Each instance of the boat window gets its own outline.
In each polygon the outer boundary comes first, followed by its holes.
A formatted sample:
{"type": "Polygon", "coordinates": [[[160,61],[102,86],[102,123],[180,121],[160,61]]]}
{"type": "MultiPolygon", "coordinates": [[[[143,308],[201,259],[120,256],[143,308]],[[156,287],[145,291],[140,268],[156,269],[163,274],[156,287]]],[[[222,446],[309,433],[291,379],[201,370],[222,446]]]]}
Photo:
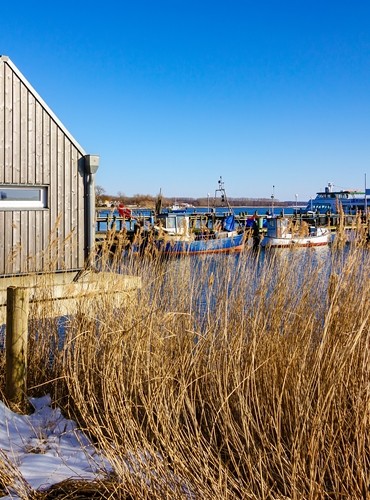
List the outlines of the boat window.
{"type": "Polygon", "coordinates": [[[175,229],[176,227],[176,218],[174,217],[167,217],[165,221],[165,227],[168,229],[175,229]]]}
{"type": "Polygon", "coordinates": [[[0,185],[0,210],[5,209],[28,209],[47,208],[47,187],[36,187],[14,186],[10,187],[7,185],[0,185]]]}
{"type": "Polygon", "coordinates": [[[328,210],[332,208],[332,205],[328,204],[322,204],[314,203],[313,206],[314,209],[317,210],[328,210]]]}

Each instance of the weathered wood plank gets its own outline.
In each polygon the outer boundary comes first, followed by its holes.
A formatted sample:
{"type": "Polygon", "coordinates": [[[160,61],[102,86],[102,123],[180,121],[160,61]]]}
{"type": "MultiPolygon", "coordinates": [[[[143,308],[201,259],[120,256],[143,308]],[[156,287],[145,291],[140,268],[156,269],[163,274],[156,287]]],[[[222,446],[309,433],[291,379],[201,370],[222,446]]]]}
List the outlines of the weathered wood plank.
{"type": "Polygon", "coordinates": [[[21,257],[21,263],[19,272],[24,273],[28,272],[28,212],[22,211],[21,210],[20,227],[20,241],[21,247],[20,251],[21,257]]]}
{"type": "Polygon", "coordinates": [[[58,269],[64,269],[64,240],[66,236],[64,229],[64,198],[65,194],[64,187],[64,176],[65,172],[64,165],[64,136],[59,128],[57,131],[57,184],[56,188],[57,204],[57,216],[60,220],[58,228],[57,250],[58,260],[58,269]]]}
{"type": "Polygon", "coordinates": [[[12,238],[9,238],[9,236],[13,231],[13,212],[9,211],[4,211],[4,246],[5,260],[4,264],[5,274],[11,274],[13,271],[13,243],[12,238]]]}
{"type": "Polygon", "coordinates": [[[21,266],[21,211],[14,211],[13,214],[12,229],[13,227],[13,265],[16,272],[20,272],[21,266]]]}
{"type": "Polygon", "coordinates": [[[36,242],[36,236],[35,211],[28,211],[27,237],[25,242],[27,246],[27,255],[28,265],[27,272],[35,272],[36,270],[35,264],[36,242]]]}
{"type": "MultiPolygon", "coordinates": [[[[0,165],[4,165],[5,161],[5,93],[0,91],[0,165]]],[[[5,64],[0,65],[0,88],[4,89],[5,64]]],[[[5,169],[0,169],[0,184],[3,184],[5,181],[5,169]]]]}
{"type": "Polygon", "coordinates": [[[43,160],[43,111],[41,105],[36,100],[35,107],[35,183],[39,185],[43,183],[43,173],[44,169],[43,160]]]}
{"type": "Polygon", "coordinates": [[[13,176],[12,183],[21,183],[21,170],[20,153],[21,145],[20,147],[21,135],[21,89],[20,80],[14,74],[13,81],[13,136],[12,140],[13,160],[13,176]]]}
{"type": "MultiPolygon", "coordinates": [[[[2,242],[5,242],[5,213],[4,211],[0,211],[0,237],[2,242]]],[[[1,243],[0,248],[0,270],[5,270],[5,258],[6,253],[5,252],[5,245],[1,243]]]]}
{"type": "Polygon", "coordinates": [[[4,152],[4,179],[5,183],[13,183],[13,151],[12,149],[13,135],[13,73],[6,64],[5,69],[4,93],[5,97],[4,138],[5,151],[4,152]]]}
{"type": "Polygon", "coordinates": [[[42,153],[43,157],[42,162],[43,167],[42,170],[42,184],[46,185],[50,184],[50,174],[51,164],[50,160],[51,156],[51,144],[50,140],[51,130],[51,120],[49,115],[43,110],[42,118],[43,122],[42,127],[42,153]]]}
{"type": "Polygon", "coordinates": [[[50,187],[49,191],[50,217],[49,238],[50,242],[49,251],[50,262],[54,266],[53,270],[57,268],[57,256],[58,250],[57,246],[58,230],[58,226],[59,222],[57,217],[58,211],[58,192],[57,185],[58,187],[57,150],[57,127],[55,122],[51,119],[50,128],[50,187]]]}
{"type": "Polygon", "coordinates": [[[24,84],[21,84],[20,92],[21,96],[21,106],[20,129],[20,183],[24,184],[28,182],[28,93],[26,88],[24,84]]]}
{"type": "Polygon", "coordinates": [[[64,244],[65,264],[66,268],[71,268],[72,264],[73,237],[73,233],[71,219],[71,212],[72,208],[71,203],[72,176],[71,161],[71,150],[70,152],[71,145],[69,140],[64,136],[63,146],[64,154],[63,169],[64,167],[64,179],[63,177],[64,185],[63,208],[63,232],[65,236],[64,244]]]}
{"type": "Polygon", "coordinates": [[[79,258],[78,265],[84,267],[85,255],[86,235],[85,220],[85,198],[84,194],[85,188],[84,178],[83,174],[81,170],[81,156],[82,155],[78,154],[78,158],[77,165],[78,171],[76,179],[77,180],[78,198],[78,237],[79,258]],[[85,230],[83,231],[81,230],[82,226],[85,230]]]}
{"type": "Polygon", "coordinates": [[[70,221],[72,232],[72,241],[71,264],[70,262],[71,267],[76,269],[81,266],[81,249],[79,246],[79,227],[81,227],[79,219],[79,181],[77,164],[78,166],[78,155],[75,147],[71,147],[70,165],[71,169],[71,180],[70,193],[71,197],[70,212],[70,221]]]}
{"type": "Polygon", "coordinates": [[[27,162],[28,166],[27,175],[27,184],[34,184],[36,180],[36,116],[36,102],[34,96],[30,93],[28,93],[28,143],[27,162]]]}
{"type": "Polygon", "coordinates": [[[7,287],[12,286],[16,283],[26,283],[29,291],[29,300],[32,305],[32,311],[36,316],[41,314],[54,317],[74,314],[86,306],[86,311],[91,310],[93,300],[102,300],[108,297],[113,308],[121,305],[141,288],[141,277],[128,276],[111,273],[101,273],[93,274],[89,273],[81,281],[62,283],[62,275],[49,275],[42,279],[38,276],[30,277],[26,280],[14,278],[0,279],[0,325],[6,322],[7,287]]]}
{"type": "Polygon", "coordinates": [[[35,220],[34,224],[35,240],[35,269],[42,269],[43,267],[43,219],[41,210],[36,210],[38,211],[34,211],[34,216],[35,220]]]}

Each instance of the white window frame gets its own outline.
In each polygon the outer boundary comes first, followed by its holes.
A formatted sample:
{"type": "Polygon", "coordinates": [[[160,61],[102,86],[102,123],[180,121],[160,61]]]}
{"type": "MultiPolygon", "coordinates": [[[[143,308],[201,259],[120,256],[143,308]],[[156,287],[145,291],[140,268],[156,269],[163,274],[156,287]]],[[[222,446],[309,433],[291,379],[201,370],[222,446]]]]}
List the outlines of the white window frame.
{"type": "Polygon", "coordinates": [[[43,186],[5,185],[0,185],[0,210],[5,209],[44,209],[48,207],[48,190],[47,186],[43,186]],[[1,193],[4,192],[9,195],[12,192],[18,191],[20,195],[15,198],[6,199],[6,198],[2,199],[1,193]],[[27,199],[26,192],[30,192],[35,190],[38,194],[37,199],[27,199]],[[22,191],[25,195],[22,200],[22,191]]]}

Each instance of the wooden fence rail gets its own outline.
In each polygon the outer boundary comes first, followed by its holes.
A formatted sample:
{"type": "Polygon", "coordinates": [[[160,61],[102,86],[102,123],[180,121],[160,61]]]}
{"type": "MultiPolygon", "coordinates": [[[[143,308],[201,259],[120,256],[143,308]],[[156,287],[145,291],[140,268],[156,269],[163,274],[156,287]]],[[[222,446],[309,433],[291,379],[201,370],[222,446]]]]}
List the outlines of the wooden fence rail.
{"type": "Polygon", "coordinates": [[[118,306],[134,295],[141,286],[141,278],[133,276],[127,276],[110,273],[98,273],[89,275],[80,282],[72,282],[60,284],[51,284],[40,286],[7,286],[6,290],[0,288],[0,324],[6,324],[5,346],[6,370],[6,377],[5,394],[9,403],[16,405],[24,405],[27,392],[27,361],[28,323],[30,308],[32,304],[32,312],[36,315],[41,312],[49,317],[55,317],[75,314],[77,310],[86,314],[91,310],[91,300],[95,300],[102,296],[108,295],[111,306],[118,306]]]}

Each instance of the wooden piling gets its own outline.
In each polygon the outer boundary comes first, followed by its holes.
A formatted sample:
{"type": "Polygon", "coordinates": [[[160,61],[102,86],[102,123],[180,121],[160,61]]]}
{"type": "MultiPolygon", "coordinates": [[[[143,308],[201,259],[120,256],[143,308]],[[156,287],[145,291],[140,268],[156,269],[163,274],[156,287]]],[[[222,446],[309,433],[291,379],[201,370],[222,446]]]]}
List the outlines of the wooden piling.
{"type": "Polygon", "coordinates": [[[6,331],[6,397],[11,403],[18,404],[24,403],[26,394],[27,360],[27,347],[28,327],[29,305],[29,288],[10,286],[7,289],[7,308],[6,331]]]}

